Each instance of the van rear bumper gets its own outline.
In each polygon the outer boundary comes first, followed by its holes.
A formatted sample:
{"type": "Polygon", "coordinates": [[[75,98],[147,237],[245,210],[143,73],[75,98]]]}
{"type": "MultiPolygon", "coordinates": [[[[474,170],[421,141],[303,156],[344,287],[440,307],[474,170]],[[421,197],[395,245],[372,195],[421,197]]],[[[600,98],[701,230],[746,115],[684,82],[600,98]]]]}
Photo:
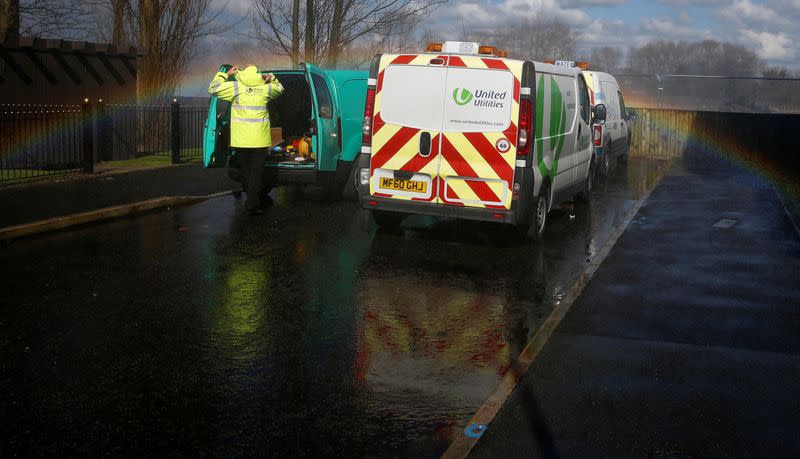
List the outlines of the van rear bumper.
{"type": "MultiPolygon", "coordinates": [[[[516,225],[530,220],[532,193],[520,193],[519,199],[512,202],[512,208],[508,210],[457,206],[419,201],[411,201],[374,196],[369,193],[369,186],[362,186],[358,183],[357,190],[360,205],[363,209],[451,218],[504,223],[516,225]]],[[[527,189],[532,190],[532,171],[518,169],[514,180],[521,184],[521,189],[527,189]]],[[[360,168],[369,168],[369,155],[361,155],[367,158],[359,158],[357,165],[360,168]]]]}
{"type": "Polygon", "coordinates": [[[500,210],[464,207],[415,201],[409,201],[372,196],[368,194],[359,196],[361,206],[365,209],[421,215],[427,215],[440,217],[484,221],[499,222],[513,224],[517,223],[515,210],[500,210]]]}

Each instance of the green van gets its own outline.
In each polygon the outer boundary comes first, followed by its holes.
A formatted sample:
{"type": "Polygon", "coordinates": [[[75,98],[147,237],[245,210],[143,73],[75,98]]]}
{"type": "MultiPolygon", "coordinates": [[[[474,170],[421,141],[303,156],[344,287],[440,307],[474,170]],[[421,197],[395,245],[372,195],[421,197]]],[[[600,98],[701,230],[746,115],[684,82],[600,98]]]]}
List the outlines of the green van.
{"type": "MultiPolygon", "coordinates": [[[[310,64],[302,64],[299,70],[262,71],[262,73],[273,73],[284,86],[284,93],[268,105],[273,134],[273,154],[269,155],[264,168],[264,194],[276,186],[286,184],[321,184],[334,193],[354,197],[354,182],[351,170],[353,161],[360,152],[368,72],[353,70],[325,70],[310,64]],[[293,145],[310,137],[310,155],[301,156],[294,153],[293,145]],[[276,139],[275,129],[280,129],[281,142],[276,139]]],[[[229,177],[242,183],[236,152],[229,147],[230,103],[211,96],[204,132],[204,167],[228,167],[229,177]]],[[[226,72],[231,66],[223,65],[219,70],[226,72]]]]}

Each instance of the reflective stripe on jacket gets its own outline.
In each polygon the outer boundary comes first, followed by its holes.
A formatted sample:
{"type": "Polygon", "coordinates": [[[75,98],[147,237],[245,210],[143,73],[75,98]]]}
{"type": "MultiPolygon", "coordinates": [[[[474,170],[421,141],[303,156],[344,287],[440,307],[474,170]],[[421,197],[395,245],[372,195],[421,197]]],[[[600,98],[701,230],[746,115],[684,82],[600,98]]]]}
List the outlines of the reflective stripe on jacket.
{"type": "Polygon", "coordinates": [[[279,96],[283,91],[283,87],[274,75],[270,83],[265,83],[257,69],[251,66],[236,72],[234,81],[227,81],[227,74],[219,71],[214,77],[209,86],[209,93],[223,100],[231,102],[230,146],[242,148],[260,148],[272,146],[269,115],[267,108],[269,101],[279,96]]]}

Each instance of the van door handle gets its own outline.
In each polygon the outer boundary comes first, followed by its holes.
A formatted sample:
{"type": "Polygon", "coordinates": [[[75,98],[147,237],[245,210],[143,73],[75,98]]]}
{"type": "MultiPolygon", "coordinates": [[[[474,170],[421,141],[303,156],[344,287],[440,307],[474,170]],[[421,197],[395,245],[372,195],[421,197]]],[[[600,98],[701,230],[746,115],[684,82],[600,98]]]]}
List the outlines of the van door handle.
{"type": "Polygon", "coordinates": [[[419,152],[420,156],[427,157],[431,154],[431,134],[428,132],[422,132],[420,136],[419,147],[419,152]]]}

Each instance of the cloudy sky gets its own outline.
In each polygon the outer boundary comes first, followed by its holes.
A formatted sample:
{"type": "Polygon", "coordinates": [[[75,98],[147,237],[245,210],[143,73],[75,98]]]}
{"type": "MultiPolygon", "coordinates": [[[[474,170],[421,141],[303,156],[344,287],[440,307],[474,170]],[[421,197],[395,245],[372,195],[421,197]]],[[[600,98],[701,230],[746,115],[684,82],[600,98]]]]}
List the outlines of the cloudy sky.
{"type": "MultiPolygon", "coordinates": [[[[593,47],[610,45],[620,47],[625,51],[633,46],[640,46],[654,39],[696,41],[708,39],[738,43],[753,49],[770,65],[780,65],[795,69],[800,68],[800,54],[797,44],[800,40],[800,0],[777,0],[767,1],[743,0],[562,0],[450,0],[422,21],[421,28],[434,30],[445,38],[460,39],[464,31],[492,30],[517,20],[542,16],[559,19],[582,32],[579,51],[588,57],[593,47]]],[[[252,21],[249,12],[251,0],[214,0],[217,7],[226,6],[225,16],[232,21],[242,18],[236,30],[210,39],[214,45],[202,61],[222,59],[227,62],[250,61],[265,65],[274,64],[249,38],[252,21]]],[[[211,64],[197,62],[206,67],[211,64]]]]}
{"type": "Polygon", "coordinates": [[[559,18],[582,32],[582,47],[584,51],[594,46],[607,44],[627,48],[641,45],[654,39],[695,41],[709,39],[739,43],[756,50],[764,59],[773,63],[795,67],[798,57],[797,42],[800,38],[800,0],[778,0],[762,2],[751,0],[650,0],[468,0],[451,2],[436,13],[440,26],[457,30],[462,19],[467,29],[497,27],[513,19],[542,15],[559,18]]]}

